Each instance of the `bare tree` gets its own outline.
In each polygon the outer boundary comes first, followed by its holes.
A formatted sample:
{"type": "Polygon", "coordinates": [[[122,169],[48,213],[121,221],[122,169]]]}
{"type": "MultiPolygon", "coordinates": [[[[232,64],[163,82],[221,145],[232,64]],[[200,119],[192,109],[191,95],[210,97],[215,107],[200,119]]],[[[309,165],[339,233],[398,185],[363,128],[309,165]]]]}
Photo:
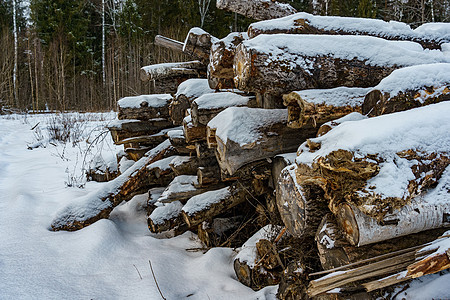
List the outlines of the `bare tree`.
{"type": "Polygon", "coordinates": [[[206,16],[209,9],[210,4],[211,0],[198,0],[200,16],[201,18],[201,26],[199,27],[203,27],[206,16]]]}

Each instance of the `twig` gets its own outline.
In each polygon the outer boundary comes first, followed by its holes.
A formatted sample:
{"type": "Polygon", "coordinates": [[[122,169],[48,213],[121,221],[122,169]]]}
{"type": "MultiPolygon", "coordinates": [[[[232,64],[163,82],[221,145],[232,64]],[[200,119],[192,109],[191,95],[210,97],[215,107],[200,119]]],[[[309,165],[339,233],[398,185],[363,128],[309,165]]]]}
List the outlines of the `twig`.
{"type": "Polygon", "coordinates": [[[137,269],[136,265],[133,264],[133,265],[138,273],[141,280],[143,279],[138,269],[137,269]]]}
{"type": "Polygon", "coordinates": [[[155,276],[152,266],[151,262],[149,259],[149,263],[153,278],[156,284],[156,286],[163,300],[167,300],[163,295],[161,291],[155,276]]]}
{"type": "Polygon", "coordinates": [[[30,129],[33,130],[41,123],[39,122],[30,129]]]}

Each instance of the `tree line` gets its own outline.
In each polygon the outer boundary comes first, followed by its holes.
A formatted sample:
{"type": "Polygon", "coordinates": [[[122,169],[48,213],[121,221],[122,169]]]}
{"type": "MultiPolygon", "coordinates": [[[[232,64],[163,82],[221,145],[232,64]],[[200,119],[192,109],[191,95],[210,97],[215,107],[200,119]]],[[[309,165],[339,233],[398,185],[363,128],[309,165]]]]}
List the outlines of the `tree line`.
{"type": "MultiPolygon", "coordinates": [[[[182,41],[191,27],[201,27],[215,36],[221,38],[234,31],[245,31],[251,20],[239,15],[216,9],[214,0],[55,0],[0,0],[0,40],[2,47],[0,54],[0,105],[31,111],[50,110],[77,110],[90,111],[114,109],[118,99],[125,96],[150,93],[150,86],[139,79],[139,70],[144,65],[189,59],[180,54],[155,46],[153,42],[155,35],[160,34],[182,41]]],[[[286,1],[298,10],[317,14],[375,18],[406,22],[414,27],[427,22],[448,22],[450,18],[450,0],[296,0],[286,1]]]]}

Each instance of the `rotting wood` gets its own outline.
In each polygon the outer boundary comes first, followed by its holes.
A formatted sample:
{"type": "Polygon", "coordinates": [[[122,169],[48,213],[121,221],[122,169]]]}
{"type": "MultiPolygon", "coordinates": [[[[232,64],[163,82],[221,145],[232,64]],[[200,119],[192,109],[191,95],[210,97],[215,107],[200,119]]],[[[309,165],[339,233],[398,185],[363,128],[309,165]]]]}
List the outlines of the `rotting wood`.
{"type": "Polygon", "coordinates": [[[304,91],[292,92],[283,96],[284,105],[288,107],[288,126],[294,128],[300,128],[306,126],[319,127],[327,122],[341,118],[353,112],[361,112],[361,106],[363,103],[365,95],[369,92],[369,89],[361,88],[356,88],[338,87],[340,88],[311,91],[304,91]]]}
{"type": "Polygon", "coordinates": [[[297,12],[291,5],[285,3],[281,3],[274,0],[217,0],[216,3],[217,8],[225,10],[234,12],[256,20],[262,20],[273,19],[282,17],[293,14],[297,12]]]}

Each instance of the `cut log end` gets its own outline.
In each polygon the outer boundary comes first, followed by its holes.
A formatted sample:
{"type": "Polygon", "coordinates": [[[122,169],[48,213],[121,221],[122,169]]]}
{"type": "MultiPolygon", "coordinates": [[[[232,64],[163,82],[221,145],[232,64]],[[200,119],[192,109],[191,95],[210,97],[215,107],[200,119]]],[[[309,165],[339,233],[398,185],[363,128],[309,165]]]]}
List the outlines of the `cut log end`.
{"type": "Polygon", "coordinates": [[[337,221],[339,226],[342,230],[345,237],[352,245],[357,246],[359,243],[359,232],[358,225],[356,220],[355,215],[350,205],[346,203],[344,203],[339,206],[338,210],[337,221]]]}

